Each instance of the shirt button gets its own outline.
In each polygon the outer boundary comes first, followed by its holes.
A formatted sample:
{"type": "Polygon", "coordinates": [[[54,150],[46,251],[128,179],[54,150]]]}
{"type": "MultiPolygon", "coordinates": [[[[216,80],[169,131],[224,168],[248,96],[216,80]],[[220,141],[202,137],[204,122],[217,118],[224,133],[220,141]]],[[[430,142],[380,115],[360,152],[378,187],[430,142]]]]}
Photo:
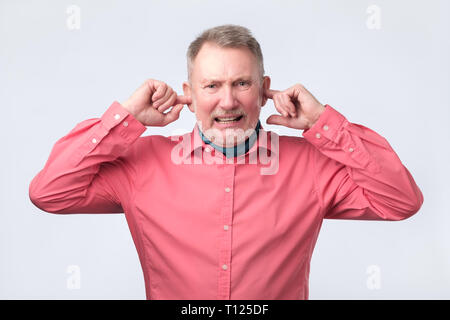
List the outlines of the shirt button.
{"type": "Polygon", "coordinates": [[[349,148],[348,150],[349,152],[353,152],[355,150],[353,148],[349,148]]]}
{"type": "Polygon", "coordinates": [[[224,225],[224,230],[228,230],[229,228],[229,226],[228,225],[224,225]]]}
{"type": "Polygon", "coordinates": [[[229,192],[232,190],[228,187],[226,187],[225,190],[225,192],[229,192]]]}
{"type": "Polygon", "coordinates": [[[117,120],[121,117],[120,116],[119,114],[115,114],[114,118],[117,120]]]}
{"type": "Polygon", "coordinates": [[[205,149],[206,152],[211,152],[211,148],[207,147],[205,149]]]}
{"type": "Polygon", "coordinates": [[[126,120],[123,124],[123,126],[127,127],[128,126],[128,122],[126,120]]]}
{"type": "Polygon", "coordinates": [[[94,137],[92,140],[92,143],[96,143],[97,141],[94,137]]]}
{"type": "Polygon", "coordinates": [[[319,138],[321,137],[320,133],[316,133],[316,138],[320,139],[319,138]]]}
{"type": "Polygon", "coordinates": [[[222,269],[225,270],[229,269],[228,268],[228,267],[225,263],[223,266],[222,264],[222,269]]]}
{"type": "Polygon", "coordinates": [[[327,125],[324,125],[323,128],[323,130],[327,131],[329,128],[327,125]]]}

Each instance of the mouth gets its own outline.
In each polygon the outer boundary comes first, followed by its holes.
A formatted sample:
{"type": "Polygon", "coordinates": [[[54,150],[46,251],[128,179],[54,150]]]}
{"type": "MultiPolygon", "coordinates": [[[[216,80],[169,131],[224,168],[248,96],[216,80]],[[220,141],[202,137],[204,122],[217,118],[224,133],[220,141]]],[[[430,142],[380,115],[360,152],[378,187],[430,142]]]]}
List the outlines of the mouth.
{"type": "Polygon", "coordinates": [[[234,123],[240,121],[243,117],[243,115],[239,115],[239,116],[218,117],[214,118],[215,122],[219,123],[224,124],[234,123]]]}

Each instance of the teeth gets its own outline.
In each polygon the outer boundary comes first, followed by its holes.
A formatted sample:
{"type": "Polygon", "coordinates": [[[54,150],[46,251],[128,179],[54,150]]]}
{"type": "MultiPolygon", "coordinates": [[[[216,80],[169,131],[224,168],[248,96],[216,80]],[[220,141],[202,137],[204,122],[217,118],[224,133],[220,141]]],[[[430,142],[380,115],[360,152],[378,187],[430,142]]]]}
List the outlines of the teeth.
{"type": "Polygon", "coordinates": [[[217,118],[218,121],[222,122],[226,122],[233,121],[237,120],[240,116],[232,118],[217,118]]]}

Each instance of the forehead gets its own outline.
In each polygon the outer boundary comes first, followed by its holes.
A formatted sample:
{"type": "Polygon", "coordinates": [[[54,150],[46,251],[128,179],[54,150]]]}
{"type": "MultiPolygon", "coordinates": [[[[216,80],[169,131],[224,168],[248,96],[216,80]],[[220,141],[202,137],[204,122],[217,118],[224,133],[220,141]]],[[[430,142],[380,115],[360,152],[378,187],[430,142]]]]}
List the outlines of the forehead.
{"type": "Polygon", "coordinates": [[[211,43],[204,43],[193,63],[192,70],[192,77],[197,81],[204,82],[212,79],[219,80],[224,80],[238,78],[249,78],[256,77],[258,73],[258,62],[256,57],[249,49],[244,47],[234,48],[224,48],[211,43]]]}

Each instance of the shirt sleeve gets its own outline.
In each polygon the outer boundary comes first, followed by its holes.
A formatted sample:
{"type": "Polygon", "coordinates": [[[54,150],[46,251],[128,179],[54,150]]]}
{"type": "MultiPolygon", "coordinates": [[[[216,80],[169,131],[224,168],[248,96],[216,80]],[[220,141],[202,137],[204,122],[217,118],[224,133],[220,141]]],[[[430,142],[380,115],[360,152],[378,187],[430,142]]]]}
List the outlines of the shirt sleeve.
{"type": "Polygon", "coordinates": [[[130,191],[136,174],[134,166],[124,155],[130,147],[147,128],[137,120],[115,100],[100,118],[88,119],[76,125],[74,129],[55,143],[44,167],[32,180],[29,186],[29,197],[33,204],[42,210],[52,213],[123,213],[122,201],[123,195],[130,191]]]}
{"type": "Polygon", "coordinates": [[[330,106],[326,105],[325,110],[313,126],[303,132],[303,137],[315,147],[314,162],[317,189],[323,212],[324,218],[337,219],[382,220],[403,220],[415,214],[420,208],[423,202],[423,196],[410,173],[400,160],[385,138],[368,128],[358,124],[351,123],[341,114],[330,106]]]}

